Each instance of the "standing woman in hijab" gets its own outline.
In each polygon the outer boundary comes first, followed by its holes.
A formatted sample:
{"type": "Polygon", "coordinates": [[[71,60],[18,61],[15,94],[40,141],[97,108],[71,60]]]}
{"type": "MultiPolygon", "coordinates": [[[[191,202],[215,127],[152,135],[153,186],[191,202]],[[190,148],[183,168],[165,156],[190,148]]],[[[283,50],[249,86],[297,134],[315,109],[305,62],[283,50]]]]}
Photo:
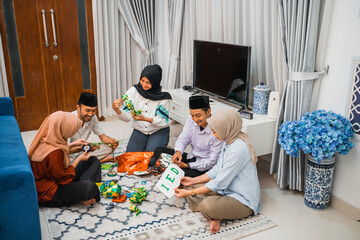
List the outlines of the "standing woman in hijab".
{"type": "Polygon", "coordinates": [[[242,119],[239,113],[232,109],[225,109],[216,112],[207,120],[214,134],[220,141],[225,141],[216,165],[206,173],[195,178],[187,177],[182,178],[181,182],[185,187],[185,189],[175,189],[175,196],[180,197],[186,197],[189,207],[193,211],[200,211],[210,222],[210,229],[211,233],[215,233],[219,231],[222,219],[240,219],[253,214],[258,214],[261,208],[260,199],[260,189],[256,167],[257,157],[247,135],[241,131],[242,125],[242,119]]]}
{"type": "Polygon", "coordinates": [[[127,108],[126,104],[123,105],[122,110],[119,109],[123,100],[121,99],[116,99],[113,103],[113,109],[118,115],[119,119],[127,122],[132,121],[134,130],[129,140],[126,152],[136,152],[149,151],[153,152],[156,147],[161,146],[166,147],[169,141],[169,100],[171,99],[171,95],[166,92],[161,92],[160,82],[162,77],[162,70],[160,66],[155,64],[146,66],[143,70],[140,77],[140,82],[132,87],[125,93],[132,102],[135,110],[142,110],[141,115],[135,115],[127,108]]]}
{"type": "Polygon", "coordinates": [[[81,138],[69,144],[68,146],[67,139],[75,134],[80,128],[83,122],[75,114],[59,111],[48,116],[43,122],[29,148],[29,157],[31,166],[35,180],[39,203],[44,206],[55,207],[67,206],[72,204],[79,203],[86,205],[94,204],[96,201],[100,201],[100,194],[98,188],[94,182],[101,182],[101,168],[99,160],[95,157],[91,156],[91,152],[84,152],[71,163],[68,155],[71,148],[80,146],[89,143],[81,138]]]}

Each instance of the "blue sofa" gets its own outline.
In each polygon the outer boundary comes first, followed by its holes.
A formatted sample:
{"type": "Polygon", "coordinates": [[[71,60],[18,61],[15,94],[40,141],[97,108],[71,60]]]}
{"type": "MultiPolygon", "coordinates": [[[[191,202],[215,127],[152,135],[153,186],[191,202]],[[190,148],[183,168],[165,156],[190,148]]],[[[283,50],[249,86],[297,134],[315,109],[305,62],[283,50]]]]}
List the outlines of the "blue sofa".
{"type": "Polygon", "coordinates": [[[23,143],[19,127],[15,118],[13,106],[11,98],[5,97],[0,97],[0,239],[41,239],[41,234],[37,194],[34,179],[26,149],[23,143]]]}

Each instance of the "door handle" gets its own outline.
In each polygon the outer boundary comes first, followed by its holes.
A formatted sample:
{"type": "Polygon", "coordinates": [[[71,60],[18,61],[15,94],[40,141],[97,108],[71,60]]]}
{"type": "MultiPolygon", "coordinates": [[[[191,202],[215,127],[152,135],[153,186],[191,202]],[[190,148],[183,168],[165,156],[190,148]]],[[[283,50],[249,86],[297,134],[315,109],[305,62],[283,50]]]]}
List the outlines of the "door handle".
{"type": "Polygon", "coordinates": [[[45,46],[47,47],[49,46],[47,32],[46,22],[45,15],[45,11],[43,8],[41,11],[43,20],[44,34],[45,42],[45,46]]]}
{"type": "Polygon", "coordinates": [[[54,41],[53,45],[56,46],[57,46],[57,42],[56,33],[55,24],[54,15],[54,11],[52,8],[50,11],[52,23],[53,35],[54,41]]]}

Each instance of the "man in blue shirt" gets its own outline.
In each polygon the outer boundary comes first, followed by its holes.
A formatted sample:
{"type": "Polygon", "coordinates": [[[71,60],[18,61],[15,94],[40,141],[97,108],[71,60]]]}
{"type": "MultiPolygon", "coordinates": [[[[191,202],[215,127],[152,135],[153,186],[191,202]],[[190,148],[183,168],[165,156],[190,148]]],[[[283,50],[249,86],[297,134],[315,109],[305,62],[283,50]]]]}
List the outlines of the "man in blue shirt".
{"type": "Polygon", "coordinates": [[[163,147],[159,147],[155,149],[153,157],[149,165],[153,166],[163,152],[172,155],[172,162],[176,164],[184,170],[186,176],[194,177],[201,175],[212,168],[216,163],[221,151],[222,146],[222,142],[217,139],[213,134],[206,120],[211,116],[211,111],[208,96],[191,96],[189,99],[190,116],[187,121],[182,132],[176,142],[174,149],[163,147]],[[185,153],[184,150],[190,144],[192,148],[189,153],[185,153]]]}

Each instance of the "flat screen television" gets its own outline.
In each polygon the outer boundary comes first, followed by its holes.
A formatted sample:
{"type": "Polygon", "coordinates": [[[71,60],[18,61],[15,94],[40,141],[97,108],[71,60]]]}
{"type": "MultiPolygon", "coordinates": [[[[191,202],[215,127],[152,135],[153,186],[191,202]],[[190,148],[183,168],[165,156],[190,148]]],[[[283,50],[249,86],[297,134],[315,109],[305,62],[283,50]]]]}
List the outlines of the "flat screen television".
{"type": "Polygon", "coordinates": [[[205,41],[194,40],[194,45],[193,68],[194,73],[193,82],[193,88],[201,92],[204,92],[208,94],[246,108],[248,107],[248,101],[251,55],[251,46],[245,46],[205,41]]]}

